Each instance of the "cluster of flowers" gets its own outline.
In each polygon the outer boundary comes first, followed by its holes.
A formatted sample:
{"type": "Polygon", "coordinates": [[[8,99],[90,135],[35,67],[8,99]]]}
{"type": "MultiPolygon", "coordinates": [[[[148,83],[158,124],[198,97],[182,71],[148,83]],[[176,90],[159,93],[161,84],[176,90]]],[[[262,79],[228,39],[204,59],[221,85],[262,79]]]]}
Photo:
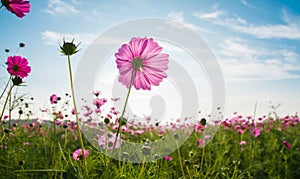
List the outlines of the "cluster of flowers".
{"type": "MultiPolygon", "coordinates": [[[[225,119],[222,123],[225,129],[231,129],[238,132],[238,133],[242,135],[246,132],[250,132],[250,133],[253,137],[258,138],[261,134],[262,131],[269,133],[274,130],[275,131],[283,131],[287,129],[287,127],[291,126],[295,126],[300,123],[300,119],[297,114],[293,116],[291,115],[286,116],[282,118],[279,118],[275,120],[274,119],[270,117],[265,115],[261,117],[256,120],[251,116],[244,117],[240,115],[237,115],[237,113],[234,113],[236,116],[230,119],[225,119]]],[[[281,141],[287,148],[291,148],[291,144],[286,140],[281,141]]],[[[247,144],[247,141],[244,140],[240,142],[240,145],[243,146],[247,144]]]]}

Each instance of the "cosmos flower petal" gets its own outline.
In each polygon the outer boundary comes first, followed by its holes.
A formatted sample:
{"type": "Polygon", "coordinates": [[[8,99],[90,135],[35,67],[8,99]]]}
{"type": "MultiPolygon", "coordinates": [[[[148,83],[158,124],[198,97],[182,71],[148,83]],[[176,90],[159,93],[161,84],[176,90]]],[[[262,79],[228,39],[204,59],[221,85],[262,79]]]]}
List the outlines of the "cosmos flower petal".
{"type": "Polygon", "coordinates": [[[133,38],[129,43],[130,48],[133,55],[133,59],[134,58],[140,57],[141,54],[144,50],[147,45],[147,38],[133,38]]]}
{"type": "Polygon", "coordinates": [[[158,54],[144,60],[144,66],[147,67],[158,69],[161,71],[164,71],[168,69],[168,66],[167,65],[169,61],[168,62],[169,55],[162,53],[160,54],[158,54]]]}
{"type": "Polygon", "coordinates": [[[20,56],[9,56],[7,59],[7,69],[8,73],[12,75],[13,76],[17,76],[21,78],[27,77],[28,75],[31,71],[31,67],[27,65],[29,64],[28,63],[27,59],[20,56]]]}
{"type": "Polygon", "coordinates": [[[133,84],[132,84],[136,89],[151,90],[151,85],[158,86],[163,79],[167,77],[167,75],[165,72],[168,68],[169,56],[168,54],[160,53],[163,49],[151,38],[147,38],[133,37],[128,44],[123,44],[115,55],[116,59],[117,67],[119,70],[119,81],[127,87],[129,87],[132,71],[135,70],[133,84]]]}
{"type": "Polygon", "coordinates": [[[6,8],[9,11],[13,13],[18,17],[21,18],[25,16],[25,13],[29,13],[30,11],[30,3],[29,1],[21,0],[4,0],[6,1],[2,1],[2,3],[6,8]]]}
{"type": "Polygon", "coordinates": [[[144,72],[138,71],[137,71],[134,79],[133,84],[136,88],[137,89],[149,90],[151,89],[151,85],[146,76],[144,72]]]}
{"type": "Polygon", "coordinates": [[[128,88],[130,84],[131,74],[132,74],[132,70],[131,70],[126,73],[119,76],[119,81],[123,84],[128,88]]]}
{"type": "Polygon", "coordinates": [[[118,53],[115,54],[115,56],[119,62],[124,61],[131,61],[133,59],[133,55],[130,48],[128,44],[123,44],[121,48],[120,48],[118,53]]]}
{"type": "Polygon", "coordinates": [[[148,38],[147,45],[143,51],[141,55],[142,60],[143,59],[147,58],[147,56],[151,56],[155,54],[159,54],[162,50],[162,46],[161,48],[156,41],[155,43],[151,37],[149,40],[148,38]]]}

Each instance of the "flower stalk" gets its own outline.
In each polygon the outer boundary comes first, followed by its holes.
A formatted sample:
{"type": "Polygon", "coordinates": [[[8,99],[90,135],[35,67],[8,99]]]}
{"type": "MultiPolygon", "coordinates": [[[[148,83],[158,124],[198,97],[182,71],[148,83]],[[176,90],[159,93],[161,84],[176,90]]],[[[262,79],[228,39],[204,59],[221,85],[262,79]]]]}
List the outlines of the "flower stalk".
{"type": "MultiPolygon", "coordinates": [[[[72,97],[74,108],[75,115],[76,119],[77,129],[79,139],[82,150],[82,156],[84,156],[84,148],[85,150],[82,138],[82,134],[81,133],[79,121],[77,109],[75,97],[75,95],[73,83],[72,71],[70,59],[70,55],[67,55],[68,59],[68,64],[69,72],[70,82],[72,97]]],[[[85,157],[83,157],[84,167],[84,171],[86,177],[88,173],[87,164],[85,157]]]]}
{"type": "Polygon", "coordinates": [[[14,86],[14,84],[10,86],[7,97],[6,97],[2,110],[0,118],[0,123],[2,120],[2,118],[4,114],[7,103],[9,100],[12,90],[14,86]]]}
{"type": "Polygon", "coordinates": [[[0,96],[0,100],[2,98],[6,90],[7,89],[10,82],[12,78],[12,76],[10,76],[10,77],[3,90],[3,91],[0,96]]]}
{"type": "Polygon", "coordinates": [[[116,136],[113,147],[113,149],[115,148],[118,136],[120,132],[120,129],[122,125],[123,121],[123,119],[125,112],[129,97],[130,93],[132,87],[133,79],[135,75],[136,70],[134,68],[132,71],[130,82],[128,91],[125,102],[121,116],[118,121],[119,122],[117,131],[116,136]]]}

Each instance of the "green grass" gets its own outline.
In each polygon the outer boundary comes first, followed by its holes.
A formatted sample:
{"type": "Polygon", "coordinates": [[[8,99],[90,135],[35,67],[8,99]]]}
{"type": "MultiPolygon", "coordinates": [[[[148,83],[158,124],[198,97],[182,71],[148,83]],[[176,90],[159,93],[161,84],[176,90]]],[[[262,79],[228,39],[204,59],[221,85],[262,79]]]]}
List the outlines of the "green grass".
{"type": "MultiPolygon", "coordinates": [[[[87,159],[89,178],[203,178],[300,178],[300,172],[299,168],[300,162],[300,126],[299,122],[289,125],[282,131],[283,118],[278,120],[265,120],[259,136],[255,137],[246,129],[242,135],[233,129],[233,123],[230,128],[222,125],[211,141],[203,148],[199,147],[196,142],[202,135],[198,132],[194,132],[186,142],[177,150],[169,155],[174,159],[169,162],[163,158],[151,162],[136,164],[128,162],[122,162],[112,159],[95,149],[92,145],[85,141],[85,146],[89,151],[89,155],[87,159]],[[290,148],[286,147],[283,143],[284,139],[291,144],[290,148]],[[248,142],[243,147],[239,144],[242,140],[248,142]]],[[[77,134],[75,130],[70,127],[66,129],[61,125],[56,126],[55,128],[36,123],[32,126],[25,127],[25,124],[13,127],[8,131],[3,131],[8,127],[6,123],[1,125],[0,134],[1,145],[0,154],[0,178],[82,178],[83,170],[83,160],[76,161],[72,158],[72,154],[76,149],[80,148],[79,141],[74,139],[77,134]],[[23,144],[28,141],[27,145],[23,144]]],[[[151,132],[146,132],[137,137],[140,139],[148,138],[151,132]]],[[[159,135],[156,135],[156,131],[152,131],[152,137],[159,139],[159,135]]]]}

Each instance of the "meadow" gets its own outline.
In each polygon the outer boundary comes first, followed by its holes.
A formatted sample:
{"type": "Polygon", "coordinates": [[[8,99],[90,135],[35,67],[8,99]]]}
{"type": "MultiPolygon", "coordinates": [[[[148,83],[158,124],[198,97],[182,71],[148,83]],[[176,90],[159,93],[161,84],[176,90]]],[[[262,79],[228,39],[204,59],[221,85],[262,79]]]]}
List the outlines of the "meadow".
{"type": "MultiPolygon", "coordinates": [[[[153,161],[142,163],[123,162],[108,157],[84,139],[84,144],[88,153],[86,157],[88,172],[88,178],[298,178],[300,174],[298,169],[300,162],[299,140],[300,120],[297,115],[280,117],[272,114],[258,118],[254,121],[251,116],[244,117],[236,113],[230,119],[224,119],[217,124],[203,124],[203,119],[194,124],[194,131],[187,141],[179,148],[168,155],[153,161]],[[220,126],[215,136],[202,136],[202,132],[216,125],[220,126]],[[207,144],[205,143],[208,138],[212,140],[207,144]]],[[[1,178],[83,178],[83,158],[79,151],[77,159],[74,154],[80,147],[78,139],[76,123],[68,120],[68,116],[60,112],[52,112],[53,121],[31,120],[10,121],[12,126],[8,125],[9,121],[4,119],[1,123],[0,136],[0,168],[1,178]]],[[[136,127],[131,124],[123,123],[121,137],[125,140],[133,140],[144,144],[148,140],[159,140],[171,131],[166,130],[162,132],[158,130],[160,124],[136,127]]],[[[111,119],[105,118],[102,123],[110,127],[113,132],[117,131],[111,119]]],[[[176,140],[176,130],[180,130],[180,125],[175,123],[165,125],[172,125],[172,131],[176,140]]],[[[26,112],[20,116],[26,116],[26,112]]]]}
{"type": "MultiPolygon", "coordinates": [[[[49,101],[50,109],[40,109],[41,116],[36,116],[31,107],[35,99],[18,93],[18,89],[25,86],[25,80],[30,74],[32,70],[27,59],[19,54],[19,50],[25,47],[26,43],[20,43],[14,56],[8,48],[4,50],[7,56],[4,67],[7,71],[8,80],[1,87],[0,101],[1,105],[0,122],[0,178],[6,179],[15,178],[25,179],[30,178],[128,178],[228,178],[300,178],[300,119],[298,115],[278,116],[275,111],[264,116],[245,116],[235,113],[229,118],[215,119],[208,116],[199,115],[194,123],[184,123],[185,119],[179,119],[162,123],[152,121],[151,116],[145,118],[143,123],[136,121],[125,115],[126,108],[131,88],[138,90],[151,90],[151,86],[158,86],[167,76],[169,54],[162,53],[162,49],[153,38],[141,37],[132,37],[129,43],[123,44],[115,54],[117,67],[119,71],[119,81],[129,89],[127,94],[123,110],[119,112],[116,108],[105,106],[108,99],[101,96],[101,92],[95,90],[93,103],[86,106],[76,106],[73,83],[73,73],[71,67],[71,56],[79,51],[78,47],[80,43],[75,44],[74,39],[70,42],[63,41],[60,45],[60,53],[67,58],[70,88],[70,94],[60,95],[52,94],[49,101]],[[137,150],[131,153],[125,149],[120,150],[126,141],[142,145],[141,150],[137,150]],[[181,134],[188,129],[192,129],[189,138],[182,144],[181,134]],[[146,156],[152,160],[141,160],[144,162],[133,162],[129,160],[117,160],[121,159],[142,159],[146,156]],[[176,149],[164,151],[168,145],[176,149]],[[211,135],[205,131],[218,131],[211,135]],[[103,108],[109,108],[108,112],[104,113],[103,108]],[[118,157],[109,157],[115,153],[118,157]],[[80,113],[77,108],[84,108],[80,113]],[[49,120],[43,120],[46,115],[49,120]]],[[[30,2],[25,0],[2,0],[0,7],[14,14],[19,18],[23,18],[30,10],[30,2]]],[[[115,97],[112,101],[120,100],[115,97]]]]}

